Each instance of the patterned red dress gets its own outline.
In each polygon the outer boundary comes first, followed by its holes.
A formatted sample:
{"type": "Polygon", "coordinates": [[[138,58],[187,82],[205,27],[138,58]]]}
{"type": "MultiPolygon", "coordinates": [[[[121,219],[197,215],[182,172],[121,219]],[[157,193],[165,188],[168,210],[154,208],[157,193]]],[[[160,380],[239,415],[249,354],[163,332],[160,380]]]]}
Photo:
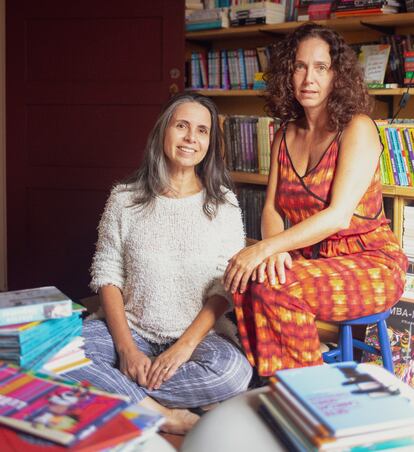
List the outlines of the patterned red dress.
{"type": "MultiPolygon", "coordinates": [[[[370,185],[354,212],[349,228],[340,231],[311,247],[296,250],[291,253],[293,260],[292,270],[286,269],[286,284],[251,283],[243,294],[238,293],[234,296],[235,308],[242,343],[251,364],[257,367],[259,375],[268,376],[280,369],[316,365],[322,363],[319,340],[315,320],[338,321],[369,315],[387,310],[397,302],[403,291],[407,266],[407,260],[389,226],[389,222],[384,215],[379,165],[370,185]]],[[[329,203],[338,156],[340,133],[336,136],[325,152],[317,165],[301,177],[294,168],[287,148],[284,129],[278,157],[279,168],[277,194],[279,207],[293,225],[326,208],[329,203]]]]}

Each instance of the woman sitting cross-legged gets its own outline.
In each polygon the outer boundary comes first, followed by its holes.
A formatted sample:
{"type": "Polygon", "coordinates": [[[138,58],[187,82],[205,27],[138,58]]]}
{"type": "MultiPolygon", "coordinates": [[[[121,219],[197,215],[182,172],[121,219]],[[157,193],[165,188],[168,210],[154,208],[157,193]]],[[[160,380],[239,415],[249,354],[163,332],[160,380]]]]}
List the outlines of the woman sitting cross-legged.
{"type": "Polygon", "coordinates": [[[99,226],[99,237],[93,262],[91,287],[99,293],[104,319],[85,320],[83,331],[87,356],[93,361],[92,365],[67,373],[67,377],[80,381],[85,379],[101,389],[128,395],[134,401],[163,413],[167,418],[162,430],[172,433],[186,433],[200,417],[188,409],[202,407],[222,401],[246,390],[252,374],[251,366],[236,344],[236,326],[224,316],[231,307],[231,297],[224,289],[220,280],[228,259],[244,246],[244,235],[240,211],[220,154],[221,138],[216,107],[210,99],[196,94],[179,94],[166,105],[149,136],[144,162],[133,177],[112,189],[99,226]]]}

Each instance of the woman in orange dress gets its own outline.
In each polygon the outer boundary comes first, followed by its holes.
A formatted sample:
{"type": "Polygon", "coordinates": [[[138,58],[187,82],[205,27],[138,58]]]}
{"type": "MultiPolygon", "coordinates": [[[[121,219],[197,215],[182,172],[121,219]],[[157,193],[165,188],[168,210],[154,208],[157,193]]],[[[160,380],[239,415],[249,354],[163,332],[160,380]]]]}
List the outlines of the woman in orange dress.
{"type": "Polygon", "coordinates": [[[282,119],[283,125],[276,135],[272,148],[271,167],[262,219],[262,240],[234,255],[229,262],[224,275],[225,288],[234,294],[235,309],[242,343],[251,364],[257,367],[259,375],[268,376],[280,369],[321,364],[322,360],[315,320],[342,321],[385,311],[397,302],[403,291],[407,261],[383,211],[379,163],[382,147],[375,124],[368,115],[371,103],[355,53],[335,31],[313,24],[307,24],[298,28],[275,47],[267,77],[267,106],[272,115],[282,119]],[[284,230],[284,217],[289,220],[291,228],[284,230]]]}

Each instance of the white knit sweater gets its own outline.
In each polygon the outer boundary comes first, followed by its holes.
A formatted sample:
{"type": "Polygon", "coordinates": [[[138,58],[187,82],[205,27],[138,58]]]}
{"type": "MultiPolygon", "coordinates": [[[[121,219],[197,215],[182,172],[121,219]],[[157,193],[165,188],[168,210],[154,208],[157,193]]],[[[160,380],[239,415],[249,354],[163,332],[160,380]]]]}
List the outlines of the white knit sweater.
{"type": "MultiPolygon", "coordinates": [[[[129,326],[150,341],[161,344],[179,338],[196,317],[208,296],[219,294],[231,302],[231,298],[221,285],[220,280],[229,258],[241,249],[245,244],[241,214],[234,192],[227,192],[227,203],[220,206],[216,217],[211,221],[202,211],[204,192],[178,199],[159,196],[156,200],[154,208],[142,210],[131,206],[134,193],[115,187],[109,197],[99,225],[99,236],[91,270],[92,280],[90,286],[95,292],[102,286],[110,284],[117,286],[122,292],[129,326]]],[[[223,316],[216,324],[216,331],[226,334],[233,339],[237,328],[223,316]]]]}

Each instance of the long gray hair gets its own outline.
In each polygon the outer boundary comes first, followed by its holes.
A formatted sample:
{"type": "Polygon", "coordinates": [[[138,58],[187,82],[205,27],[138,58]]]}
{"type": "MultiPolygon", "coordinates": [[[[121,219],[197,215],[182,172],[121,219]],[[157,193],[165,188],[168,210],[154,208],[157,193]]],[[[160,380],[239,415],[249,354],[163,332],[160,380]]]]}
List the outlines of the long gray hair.
{"type": "Polygon", "coordinates": [[[218,120],[218,113],[217,108],[213,101],[207,97],[194,93],[182,93],[171,98],[162,111],[149,135],[146,146],[144,159],[142,164],[135,173],[124,181],[128,190],[133,190],[136,194],[133,204],[145,208],[152,207],[157,196],[161,195],[171,189],[169,173],[164,148],[164,141],[166,130],[174,112],[179,105],[189,102],[196,102],[209,110],[211,117],[210,142],[206,156],[195,168],[196,173],[200,179],[205,190],[205,196],[203,206],[204,213],[211,219],[216,215],[218,206],[226,202],[225,192],[233,186],[221,153],[222,135],[218,120]]]}

